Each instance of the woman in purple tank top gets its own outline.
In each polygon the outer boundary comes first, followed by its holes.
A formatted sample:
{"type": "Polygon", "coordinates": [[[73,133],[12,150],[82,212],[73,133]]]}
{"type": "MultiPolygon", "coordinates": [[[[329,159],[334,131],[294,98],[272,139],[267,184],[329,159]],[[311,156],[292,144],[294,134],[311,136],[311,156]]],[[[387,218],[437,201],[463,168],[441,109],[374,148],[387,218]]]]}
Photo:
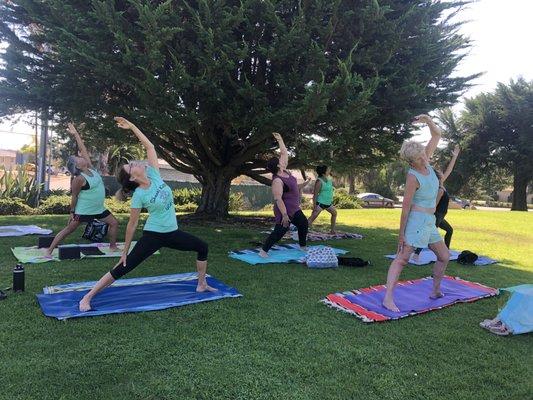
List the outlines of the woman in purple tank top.
{"type": "Polygon", "coordinates": [[[274,201],[275,228],[265,242],[260,252],[260,256],[264,257],[268,257],[267,253],[273,245],[281,239],[288,230],[291,223],[297,227],[300,247],[305,252],[308,227],[308,222],[300,207],[300,196],[301,190],[309,181],[309,180],[299,185],[295,177],[286,169],[288,164],[288,153],[282,137],[279,133],[272,134],[280,146],[280,158],[273,158],[268,161],[267,168],[272,174],[272,190],[274,201]]]}

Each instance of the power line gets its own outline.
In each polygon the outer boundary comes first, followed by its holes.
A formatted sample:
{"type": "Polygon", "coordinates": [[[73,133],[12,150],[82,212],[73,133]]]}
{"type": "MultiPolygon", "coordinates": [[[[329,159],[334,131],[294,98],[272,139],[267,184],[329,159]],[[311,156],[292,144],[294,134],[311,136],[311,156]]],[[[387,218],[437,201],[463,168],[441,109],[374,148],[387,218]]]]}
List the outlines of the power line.
{"type": "Polygon", "coordinates": [[[2,130],[0,130],[0,133],[9,134],[22,135],[31,136],[35,136],[35,134],[33,133],[17,132],[2,130]]]}

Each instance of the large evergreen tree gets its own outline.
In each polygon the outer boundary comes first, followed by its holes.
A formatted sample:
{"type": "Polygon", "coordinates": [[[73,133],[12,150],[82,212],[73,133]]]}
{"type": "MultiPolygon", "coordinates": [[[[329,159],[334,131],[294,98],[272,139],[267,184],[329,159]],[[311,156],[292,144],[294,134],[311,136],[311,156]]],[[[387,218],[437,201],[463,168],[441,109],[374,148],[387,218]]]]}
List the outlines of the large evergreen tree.
{"type": "Polygon", "coordinates": [[[512,210],[527,211],[527,186],[533,183],[533,83],[520,78],[505,84],[500,83],[492,93],[484,93],[466,100],[464,109],[457,119],[449,109],[440,115],[452,140],[461,144],[463,150],[459,159],[458,171],[461,185],[474,187],[480,184],[500,185],[512,176],[513,188],[512,210]]]}
{"type": "Polygon", "coordinates": [[[280,130],[293,153],[294,167],[325,157],[340,165],[368,167],[386,159],[409,133],[407,123],[413,114],[451,104],[467,85],[468,78],[450,78],[467,45],[467,40],[457,33],[458,26],[450,18],[466,2],[427,0],[132,0],[10,0],[0,4],[0,36],[8,44],[0,70],[0,116],[28,110],[46,112],[58,121],[72,120],[85,123],[94,140],[89,142],[102,149],[123,139],[111,125],[111,115],[122,115],[136,123],[153,141],[162,157],[178,170],[195,175],[204,187],[199,212],[217,216],[227,213],[230,181],[243,173],[261,182],[265,160],[275,147],[270,132],[280,130]]]}

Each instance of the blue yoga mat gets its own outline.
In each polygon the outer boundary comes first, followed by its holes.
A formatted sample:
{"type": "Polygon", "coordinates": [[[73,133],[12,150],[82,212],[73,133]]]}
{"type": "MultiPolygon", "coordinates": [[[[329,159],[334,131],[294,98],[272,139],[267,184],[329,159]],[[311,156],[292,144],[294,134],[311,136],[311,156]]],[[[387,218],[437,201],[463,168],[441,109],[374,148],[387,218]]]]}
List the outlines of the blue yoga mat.
{"type": "Polygon", "coordinates": [[[146,283],[146,278],[138,278],[117,280],[117,285],[111,286],[95,296],[92,301],[93,310],[86,312],[79,312],[78,304],[82,297],[88,292],[87,285],[96,282],[84,282],[80,285],[72,284],[73,290],[66,290],[66,285],[57,286],[62,289],[51,294],[46,293],[51,288],[45,288],[45,293],[37,295],[39,303],[44,314],[49,317],[53,317],[62,320],[72,318],[93,316],[118,313],[150,311],[182,306],[201,302],[217,300],[225,298],[242,296],[236,289],[228,286],[212,277],[207,277],[208,284],[219,290],[215,292],[196,293],[197,279],[191,279],[191,274],[178,274],[147,278],[150,283],[146,283]],[[157,278],[163,278],[158,283],[157,278]]]}
{"type": "MultiPolygon", "coordinates": [[[[266,258],[259,256],[259,249],[257,248],[233,251],[229,253],[229,257],[240,260],[249,264],[255,265],[259,264],[282,263],[305,263],[305,259],[306,253],[300,250],[298,244],[285,244],[281,245],[274,245],[268,253],[270,257],[266,258]]],[[[345,254],[349,251],[336,248],[332,248],[337,255],[345,254]]],[[[308,249],[315,248],[328,247],[320,245],[318,246],[309,246],[308,249]]]]}

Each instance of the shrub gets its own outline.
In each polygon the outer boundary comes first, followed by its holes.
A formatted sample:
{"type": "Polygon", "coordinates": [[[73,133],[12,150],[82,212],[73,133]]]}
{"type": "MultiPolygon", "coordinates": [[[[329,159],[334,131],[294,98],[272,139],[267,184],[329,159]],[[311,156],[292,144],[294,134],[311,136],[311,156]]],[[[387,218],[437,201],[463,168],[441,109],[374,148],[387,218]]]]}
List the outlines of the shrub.
{"type": "Polygon", "coordinates": [[[229,211],[239,211],[244,209],[245,198],[243,193],[241,192],[237,192],[235,193],[230,193],[229,200],[229,211]]]}
{"type": "Polygon", "coordinates": [[[104,202],[106,209],[107,209],[114,214],[129,213],[130,211],[131,200],[129,199],[126,201],[122,201],[118,200],[113,197],[110,197],[105,199],[105,204],[104,202]]]}
{"type": "Polygon", "coordinates": [[[23,167],[19,166],[15,171],[11,170],[6,170],[4,167],[0,168],[0,198],[5,199],[10,199],[17,198],[22,200],[26,204],[30,206],[35,206],[39,189],[38,185],[35,184],[35,180],[23,167]]]}
{"type": "Polygon", "coordinates": [[[311,197],[303,196],[302,196],[300,205],[301,209],[308,210],[312,210],[314,207],[313,202],[311,197]]]}
{"type": "Polygon", "coordinates": [[[0,215],[28,215],[33,214],[33,209],[28,206],[22,199],[18,198],[0,198],[0,215]]]}
{"type": "Polygon", "coordinates": [[[194,203],[191,202],[191,203],[176,205],[176,211],[179,212],[195,212],[198,207],[198,205],[194,203]]]}
{"type": "Polygon", "coordinates": [[[177,205],[187,205],[191,203],[199,204],[201,199],[201,189],[197,188],[183,188],[181,189],[176,189],[173,191],[174,203],[177,205]]]}
{"type": "Polygon", "coordinates": [[[361,200],[354,195],[350,195],[345,189],[337,189],[334,194],[333,203],[337,209],[357,209],[362,208],[362,204],[361,200]]]}
{"type": "Polygon", "coordinates": [[[53,189],[46,192],[42,192],[40,196],[41,201],[49,197],[54,196],[68,196],[70,192],[69,190],[61,189],[53,189]]]}
{"type": "Polygon", "coordinates": [[[55,195],[47,198],[42,202],[38,209],[38,214],[70,214],[70,209],[71,197],[66,195],[61,195],[59,196],[55,195]]]}

